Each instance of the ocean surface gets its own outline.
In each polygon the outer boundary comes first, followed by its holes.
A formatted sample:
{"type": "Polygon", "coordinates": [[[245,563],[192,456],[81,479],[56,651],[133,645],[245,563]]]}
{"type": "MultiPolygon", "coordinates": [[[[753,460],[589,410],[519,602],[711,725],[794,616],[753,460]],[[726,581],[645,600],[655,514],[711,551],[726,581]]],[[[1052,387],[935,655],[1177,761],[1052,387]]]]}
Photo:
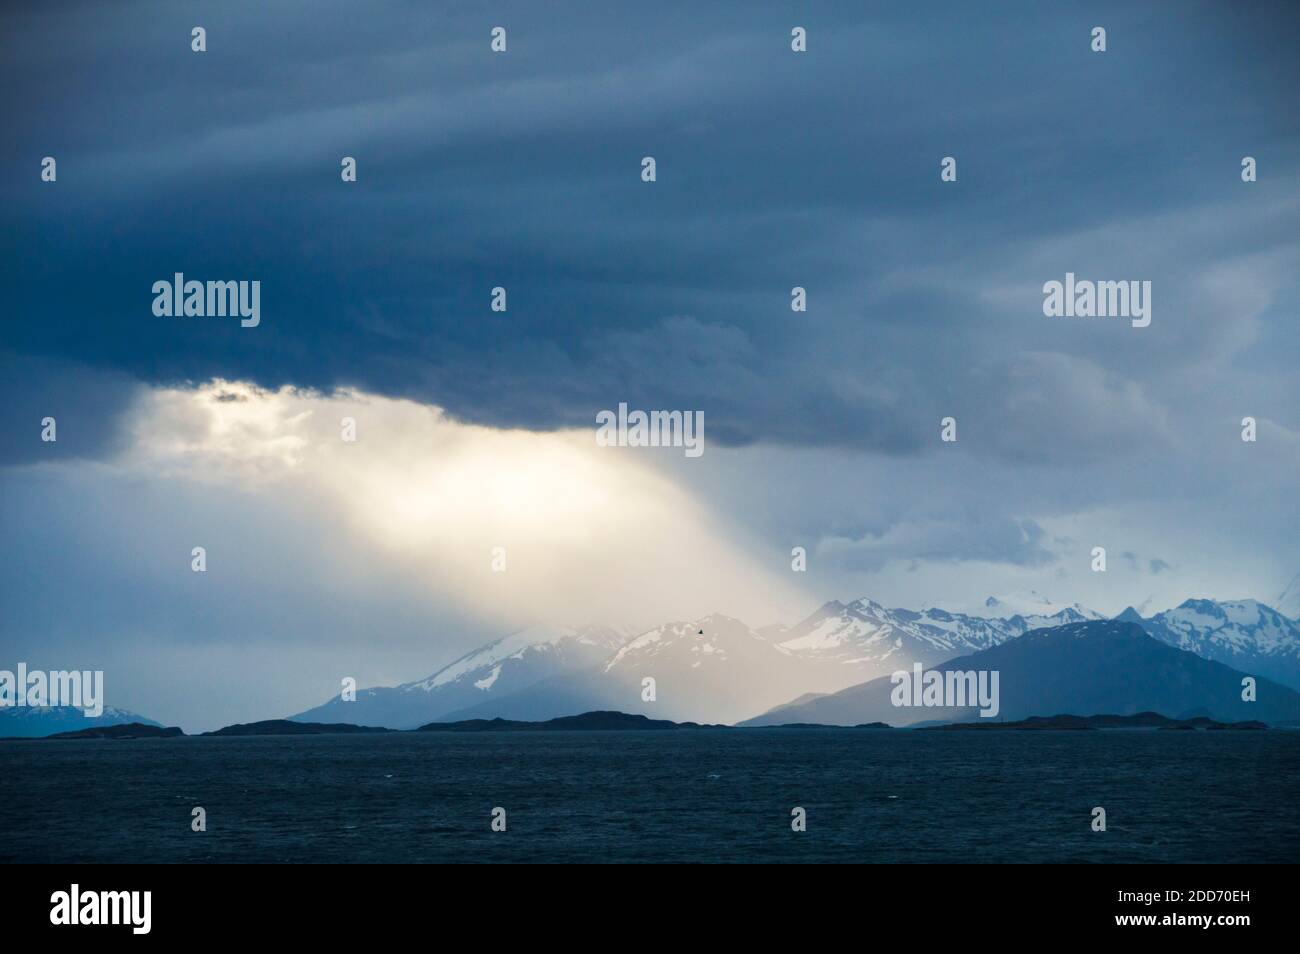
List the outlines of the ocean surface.
{"type": "Polygon", "coordinates": [[[1300,731],[951,732],[762,729],[741,731],[597,732],[223,738],[0,743],[0,862],[1300,862],[1300,731]],[[206,808],[207,832],[191,832],[191,808],[206,808]],[[1107,832],[1090,831],[1093,806],[1106,808],[1107,832]],[[806,808],[807,831],[791,831],[791,808],[806,808]],[[491,812],[506,808],[507,831],[490,831],[491,812]]]}

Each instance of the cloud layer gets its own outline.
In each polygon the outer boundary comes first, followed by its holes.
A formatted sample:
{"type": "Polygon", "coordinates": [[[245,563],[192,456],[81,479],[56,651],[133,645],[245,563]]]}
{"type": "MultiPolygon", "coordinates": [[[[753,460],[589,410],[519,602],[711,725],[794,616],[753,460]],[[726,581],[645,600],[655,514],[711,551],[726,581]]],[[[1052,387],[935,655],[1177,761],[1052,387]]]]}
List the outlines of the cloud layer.
{"type": "Polygon", "coordinates": [[[431,403],[468,422],[529,429],[575,426],[621,398],[639,406],[705,409],[717,440],[916,453],[929,445],[935,417],[961,406],[1008,456],[1078,459],[1113,422],[1068,389],[1106,385],[1074,381],[1091,363],[1118,377],[1118,415],[1131,418],[1138,385],[1155,405],[1183,395],[1189,374],[1238,379],[1297,427],[1295,378],[1278,358],[1294,340],[1297,136],[1293,116],[1300,71],[1285,42],[1297,39],[1297,19],[1285,4],[1186,11],[1123,4],[1090,13],[1107,24],[1111,50],[1095,55],[1085,41],[1093,21],[1027,3],[994,15],[956,3],[921,14],[841,8],[806,10],[810,52],[790,53],[791,14],[781,5],[719,4],[591,11],[588,5],[504,5],[490,21],[458,8],[320,12],[315,6],[236,4],[205,12],[209,52],[188,50],[194,12],[138,3],[131,16],[84,6],[70,31],[49,12],[6,11],[9,52],[0,68],[11,130],[0,186],[13,225],[3,241],[11,308],[36,319],[5,323],[2,342],[20,353],[54,353],[163,384],[220,377],[330,389],[339,385],[431,403]],[[1042,318],[1040,285],[1066,272],[1154,281],[1155,323],[1146,332],[1042,318]],[[171,274],[262,280],[264,324],[249,332],[222,321],[153,318],[148,288],[171,274]],[[995,416],[1027,407],[1015,384],[1052,404],[1050,361],[1067,366],[1056,442],[995,416]],[[487,30],[499,20],[511,30],[508,53],[491,54],[487,30]],[[38,181],[39,156],[59,158],[58,184],[38,181]],[[1239,158],[1257,155],[1261,181],[1240,183],[1239,158]],[[940,157],[958,158],[958,182],[939,182],[940,157]],[[639,181],[641,156],[658,158],[659,181],[639,181]],[[809,312],[789,311],[792,286],[808,288],[809,312]],[[339,159],[357,157],[358,182],[340,182],[339,159]],[[494,286],[509,289],[508,313],[488,310],[494,286]]]}
{"type": "Polygon", "coordinates": [[[341,671],[366,683],[409,680],[519,623],[600,619],[637,626],[697,612],[728,611],[751,622],[791,621],[832,596],[914,606],[1030,589],[1107,611],[1198,596],[1272,598],[1300,568],[1294,497],[1299,473],[1300,131],[1295,123],[1300,23],[1292,4],[1104,4],[1083,13],[1032,3],[887,8],[846,5],[500,3],[488,15],[463,6],[271,4],[245,0],[202,10],[151,2],[0,9],[0,100],[7,122],[0,162],[0,492],[6,557],[0,576],[0,651],[40,666],[105,664],[128,705],[193,727],[304,708],[334,691],[341,671]],[[705,457],[599,450],[590,437],[596,412],[619,406],[705,412],[705,457]],[[1153,324],[1045,318],[1041,286],[1065,276],[1153,282],[1153,324]],[[151,283],[180,271],[192,278],[262,281],[262,322],[153,317],[151,283]],[[489,28],[508,27],[509,53],[490,53],[489,28]],[[188,553],[207,545],[209,573],[190,574],[188,553]],[[808,27],[809,52],[790,53],[791,26],[808,27]],[[1107,26],[1108,53],[1088,50],[1090,27],[1107,26]],[[808,573],[789,572],[791,547],[808,549],[808,573]],[[1096,545],[1112,555],[1106,575],[1088,569],[1096,545]],[[58,158],[58,182],[40,182],[41,157],[58,158]],[[195,23],[208,29],[208,53],[189,51],[195,23]],[[1258,158],[1259,182],[1240,181],[1244,155],[1258,158]],[[339,180],[341,157],[357,158],[358,182],[339,180]],[[657,157],[658,182],[639,181],[644,155],[657,157]],[[939,181],[941,157],[957,158],[957,182],[939,181]],[[506,547],[508,572],[491,573],[491,547],[506,547]],[[508,312],[489,310],[492,287],[508,289],[508,312]],[[58,443],[39,440],[43,417],[58,419],[58,443]],[[958,442],[938,440],[943,417],[957,418],[958,442]],[[808,289],[808,312],[790,311],[794,285],[808,289]],[[1244,416],[1258,420],[1258,442],[1239,440],[1244,416]],[[344,416],[358,422],[356,443],[339,439],[344,416]]]}

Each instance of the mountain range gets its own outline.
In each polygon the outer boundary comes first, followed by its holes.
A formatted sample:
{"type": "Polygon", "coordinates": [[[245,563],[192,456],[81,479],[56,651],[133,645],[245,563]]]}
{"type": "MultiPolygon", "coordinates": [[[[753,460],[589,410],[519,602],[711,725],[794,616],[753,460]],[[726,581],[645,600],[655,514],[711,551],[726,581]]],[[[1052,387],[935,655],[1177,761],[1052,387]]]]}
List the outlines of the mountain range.
{"type": "Polygon", "coordinates": [[[1179,606],[1144,619],[1131,606],[1115,618],[1137,624],[1154,637],[1166,643],[1241,670],[1266,677],[1294,688],[1300,688],[1300,625],[1276,610],[1254,600],[1218,602],[1204,599],[1189,599],[1179,606]]]}
{"type": "MultiPolygon", "coordinates": [[[[990,715],[1010,722],[1053,713],[1130,715],[1152,711],[1178,720],[1205,717],[1220,722],[1260,721],[1274,723],[1300,722],[1300,692],[1256,676],[1254,701],[1243,699],[1243,672],[1154,638],[1137,623],[1117,619],[1081,622],[1034,631],[992,647],[933,666],[936,672],[996,672],[998,676],[997,711],[990,715]]],[[[850,688],[777,707],[740,725],[757,726],[802,722],[849,726],[874,719],[901,726],[940,722],[972,722],[984,720],[975,705],[896,705],[895,682],[887,675],[850,688]]]]}
{"type": "MultiPolygon", "coordinates": [[[[869,599],[826,603],[797,624],[756,627],[722,614],[666,623],[639,633],[607,626],[533,627],[515,632],[464,655],[425,678],[395,686],[359,689],[353,702],[337,697],[289,718],[294,721],[413,729],[429,723],[495,719],[542,721],[589,711],[613,710],[680,722],[757,723],[780,711],[779,722],[839,722],[809,712],[833,705],[826,699],[920,663],[926,670],[1014,643],[1048,649],[1022,638],[1037,631],[1105,621],[1105,616],[1080,605],[1054,603],[1034,594],[991,598],[961,611],[933,605],[917,610],[889,608],[869,599]]],[[[1300,624],[1259,601],[1190,599],[1146,618],[1130,606],[1114,620],[1137,627],[1154,641],[1291,690],[1300,689],[1300,624]]],[[[107,709],[99,719],[88,720],[76,709],[0,708],[0,737],[39,736],[100,726],[157,722],[123,709],[107,709]]],[[[1105,712],[1124,700],[1103,692],[1079,699],[1079,716],[1105,712]]],[[[902,725],[895,712],[883,715],[873,710],[845,715],[849,725],[879,720],[902,725]]],[[[1023,716],[1069,712],[1066,693],[1023,716]]],[[[1258,710],[1221,713],[1231,719],[1256,718],[1258,710]]],[[[1184,714],[1145,703],[1141,706],[1175,717],[1184,714]]],[[[1144,656],[1143,666],[1158,661],[1144,656]]]]}
{"type": "MultiPolygon", "coordinates": [[[[360,690],[350,703],[337,697],[290,719],[313,722],[346,722],[406,729],[432,722],[480,719],[543,720],[591,710],[609,709],[680,721],[736,724],[780,706],[790,706],[859,686],[919,662],[927,668],[1006,644],[1037,630],[1105,620],[1104,616],[1077,604],[1055,604],[1031,593],[1028,598],[992,598],[964,613],[931,606],[918,610],[885,607],[869,599],[827,603],[796,625],[756,628],[720,613],[694,620],[670,622],[634,635],[608,627],[525,629],[468,654],[424,679],[394,687],[360,690]]],[[[1138,627],[1156,641],[1294,689],[1300,687],[1300,624],[1257,601],[1192,600],[1146,619],[1130,608],[1115,619],[1138,627]]],[[[1066,711],[1061,705],[1048,705],[1030,716],[1066,711]]],[[[827,721],[791,716],[781,721],[827,721]]],[[[1093,706],[1079,715],[1107,711],[1093,706]]]]}

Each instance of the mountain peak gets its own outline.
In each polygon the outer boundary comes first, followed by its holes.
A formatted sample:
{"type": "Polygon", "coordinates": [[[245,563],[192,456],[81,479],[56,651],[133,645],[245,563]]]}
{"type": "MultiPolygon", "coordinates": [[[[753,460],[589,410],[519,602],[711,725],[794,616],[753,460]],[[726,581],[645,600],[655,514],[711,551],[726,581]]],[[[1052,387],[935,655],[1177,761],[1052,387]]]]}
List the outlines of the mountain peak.
{"type": "Polygon", "coordinates": [[[860,611],[869,611],[874,612],[881,611],[885,608],[875,601],[866,597],[862,597],[852,602],[848,607],[860,611]]]}
{"type": "Polygon", "coordinates": [[[1150,635],[1137,623],[1117,619],[1088,620],[1068,623],[1057,626],[1038,629],[1026,634],[1022,639],[1056,640],[1087,639],[1151,639],[1150,635]]]}
{"type": "Polygon", "coordinates": [[[837,600],[832,600],[825,603],[816,610],[812,615],[814,617],[823,617],[841,614],[847,607],[847,605],[837,600]]]}
{"type": "Polygon", "coordinates": [[[570,627],[543,625],[536,625],[515,631],[461,657],[425,679],[398,687],[409,691],[420,690],[427,692],[472,675],[484,676],[485,672],[510,659],[518,660],[533,652],[550,652],[567,645],[585,646],[597,651],[612,653],[625,641],[624,635],[610,628],[598,626],[570,627]]]}
{"type": "Polygon", "coordinates": [[[1101,614],[1078,603],[1063,603],[1055,601],[1032,589],[1009,594],[988,596],[977,606],[967,608],[969,604],[931,604],[948,610],[987,619],[1013,619],[1017,617],[1025,620],[1031,629],[1044,625],[1053,625],[1045,621],[1068,622],[1104,618],[1101,614]]]}

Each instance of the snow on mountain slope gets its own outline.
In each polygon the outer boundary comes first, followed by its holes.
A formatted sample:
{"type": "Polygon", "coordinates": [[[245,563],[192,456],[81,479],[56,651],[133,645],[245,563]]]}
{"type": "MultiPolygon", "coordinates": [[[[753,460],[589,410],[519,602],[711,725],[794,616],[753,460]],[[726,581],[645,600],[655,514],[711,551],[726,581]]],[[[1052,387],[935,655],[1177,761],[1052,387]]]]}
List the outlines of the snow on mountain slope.
{"type": "Polygon", "coordinates": [[[697,620],[668,623],[636,635],[596,670],[560,676],[516,694],[450,714],[446,718],[550,718],[594,708],[610,708],[680,721],[729,722],[757,711],[753,705],[776,706],[804,693],[829,693],[919,661],[929,664],[997,644],[1024,631],[1023,623],[978,619],[931,609],[920,613],[888,609],[866,598],[852,603],[828,602],[796,626],[755,628],[720,613],[697,620]],[[644,699],[646,679],[654,679],[655,699],[644,699]]]}
{"type": "MultiPolygon", "coordinates": [[[[1031,630],[1100,618],[1099,614],[1075,604],[1052,604],[1042,600],[1020,602],[1040,610],[1055,609],[1055,614],[1036,613],[1003,617],[954,613],[934,605],[918,612],[900,608],[889,609],[867,598],[850,603],[829,602],[805,620],[774,637],[781,648],[817,670],[809,673],[807,691],[831,692],[900,669],[908,669],[915,661],[931,666],[958,655],[989,648],[1031,630]]],[[[1007,604],[990,597],[985,609],[993,603],[1008,609],[1007,604]]]]}
{"type": "Polygon", "coordinates": [[[1078,604],[1072,604],[1051,615],[1032,614],[1028,615],[1018,615],[1011,617],[1009,621],[1013,626],[1018,622],[1024,632],[1040,628],[1047,628],[1074,623],[1101,620],[1107,617],[1078,604]]]}
{"type": "Polygon", "coordinates": [[[1031,590],[1002,596],[989,596],[980,606],[968,609],[968,615],[991,619],[1008,619],[1019,617],[1025,620],[1029,629],[1045,626],[1061,625],[1065,622],[1078,622],[1106,618],[1102,615],[1075,602],[1070,604],[1055,602],[1035,591],[1031,590]]]}
{"type": "MultiPolygon", "coordinates": [[[[755,628],[720,613],[697,620],[668,623],[633,636],[604,626],[579,629],[538,627],[517,632],[463,656],[424,679],[394,687],[359,691],[355,703],[331,702],[293,718],[305,721],[349,722],[403,728],[462,718],[547,719],[597,709],[612,709],[679,721],[730,722],[787,702],[805,693],[833,693],[920,663],[927,667],[1006,643],[1030,631],[1102,619],[1101,615],[1077,604],[1054,603],[1034,592],[1022,596],[989,598],[975,613],[954,612],[934,605],[920,611],[887,607],[868,599],[827,603],[795,625],[755,628]],[[646,700],[646,679],[654,679],[654,700],[646,700]]],[[[1141,624],[1156,639],[1300,689],[1300,635],[1294,622],[1253,600],[1219,603],[1192,600],[1146,621],[1129,609],[1120,619],[1141,624]]]]}
{"type": "Polygon", "coordinates": [[[715,614],[698,620],[669,623],[642,633],[626,644],[603,666],[599,676],[608,683],[620,708],[625,711],[652,714],[663,718],[709,722],[729,722],[742,717],[755,698],[770,700],[773,705],[790,697],[792,689],[801,685],[806,677],[791,655],[776,645],[770,637],[731,617],[715,614]],[[654,679],[655,697],[653,703],[642,699],[646,678],[654,679]]]}
{"type": "Polygon", "coordinates": [[[522,691],[448,714],[441,720],[506,718],[540,720],[600,709],[610,709],[679,721],[727,722],[745,715],[755,698],[775,704],[788,698],[807,675],[797,662],[777,647],[768,633],[757,631],[735,619],[717,613],[696,620],[671,622],[640,633],[592,669],[560,674],[522,691]]]}
{"type": "Polygon", "coordinates": [[[930,664],[962,653],[994,645],[1023,631],[1003,620],[989,620],[951,613],[934,607],[918,612],[901,609],[889,609],[867,598],[847,604],[831,601],[800,623],[775,637],[778,647],[806,665],[812,671],[805,691],[834,691],[896,669],[909,667],[915,660],[930,664]]]}
{"type": "MultiPolygon", "coordinates": [[[[998,716],[1011,721],[1039,715],[1133,714],[1151,710],[1175,719],[1203,715],[1226,721],[1258,719],[1269,723],[1289,723],[1300,718],[1300,693],[1261,678],[1259,700],[1252,702],[1241,699],[1241,671],[1155,640],[1134,623],[1119,619],[1083,622],[1036,630],[985,650],[948,660],[935,670],[999,672],[998,716]]],[[[755,726],[799,722],[847,725],[881,721],[898,726],[934,721],[978,721],[980,716],[971,704],[936,707],[896,705],[891,678],[882,677],[840,691],[770,710],[744,723],[755,726]]]]}
{"type": "Polygon", "coordinates": [[[476,688],[487,689],[495,685],[503,666],[512,662],[549,655],[561,661],[573,654],[598,657],[595,661],[603,660],[622,645],[627,636],[616,630],[604,627],[586,627],[578,629],[559,627],[537,626],[518,631],[467,654],[425,679],[401,685],[398,689],[409,692],[422,691],[428,692],[475,677],[476,688]]]}
{"type": "Polygon", "coordinates": [[[1152,636],[1166,643],[1252,674],[1261,675],[1300,690],[1300,625],[1270,607],[1255,600],[1221,601],[1190,599],[1173,608],[1145,620],[1130,609],[1119,617],[1139,624],[1152,636]]]}
{"type": "Polygon", "coordinates": [[[679,720],[726,722],[741,718],[757,699],[774,706],[805,693],[831,693],[920,662],[928,666],[1000,644],[1036,627],[1081,621],[1084,610],[1063,606],[1055,617],[980,618],[932,607],[921,612],[888,608],[867,598],[848,603],[829,602],[795,626],[754,629],[729,617],[715,616],[689,623],[674,623],[650,630],[629,641],[602,669],[615,695],[604,699],[619,708],[679,720]],[[640,702],[641,679],[655,678],[657,697],[653,705],[640,702]]]}
{"type": "Polygon", "coordinates": [[[559,675],[586,670],[606,661],[624,642],[628,634],[615,628],[594,626],[576,628],[537,626],[515,632],[465,655],[424,679],[395,686],[359,690],[351,703],[337,697],[315,708],[291,717],[294,721],[346,722],[400,728],[413,728],[439,719],[450,713],[518,692],[559,675]]]}
{"type": "Polygon", "coordinates": [[[739,621],[718,613],[696,621],[671,623],[646,631],[626,643],[604,666],[604,672],[610,673],[646,660],[655,661],[671,658],[679,653],[684,654],[692,669],[704,665],[720,665],[732,662],[741,662],[755,657],[768,661],[776,661],[770,640],[739,621]]]}

